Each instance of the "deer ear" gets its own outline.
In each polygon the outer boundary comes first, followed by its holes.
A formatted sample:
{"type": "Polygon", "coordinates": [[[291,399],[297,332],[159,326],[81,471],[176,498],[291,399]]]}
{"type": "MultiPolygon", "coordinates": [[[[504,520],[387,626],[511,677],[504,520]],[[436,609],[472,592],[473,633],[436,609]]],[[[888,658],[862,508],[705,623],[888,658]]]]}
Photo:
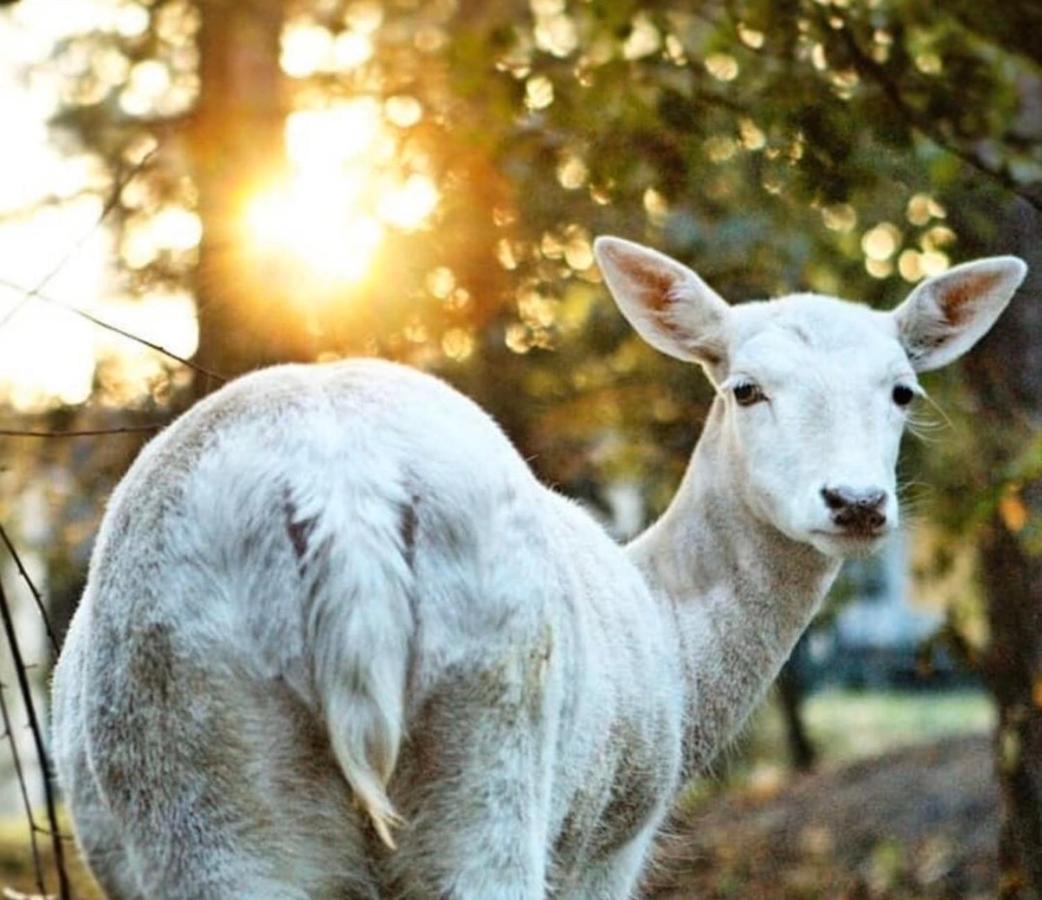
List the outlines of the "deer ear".
{"type": "Polygon", "coordinates": [[[1027,265],[1015,256],[998,256],[959,265],[943,274],[922,282],[892,314],[896,322],[899,338],[915,371],[929,371],[943,366],[961,356],[988,332],[1008,303],[1027,272],[1027,265]]]}
{"type": "Polygon", "coordinates": [[[635,243],[613,237],[598,237],[594,243],[595,256],[613,297],[623,314],[644,340],[660,351],[684,361],[694,361],[711,367],[723,361],[726,349],[724,334],[729,305],[691,270],[663,254],[635,243]]]}

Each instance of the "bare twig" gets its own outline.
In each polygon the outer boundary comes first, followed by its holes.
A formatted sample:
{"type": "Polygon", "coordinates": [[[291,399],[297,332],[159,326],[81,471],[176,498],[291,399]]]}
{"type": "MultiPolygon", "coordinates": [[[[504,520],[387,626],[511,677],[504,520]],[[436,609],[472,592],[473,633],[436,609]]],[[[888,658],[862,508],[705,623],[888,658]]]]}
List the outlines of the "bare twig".
{"type": "MultiPolygon", "coordinates": [[[[37,823],[34,827],[37,833],[50,837],[52,833],[50,829],[40,825],[37,823]]],[[[75,842],[75,836],[61,832],[60,831],[57,836],[63,841],[70,842],[75,842]]]]}
{"type": "Polygon", "coordinates": [[[84,188],[70,194],[53,194],[39,197],[28,205],[18,208],[8,210],[0,213],[0,222],[5,223],[28,219],[44,208],[62,206],[83,197],[96,195],[96,191],[84,188]]]}
{"type": "Polygon", "coordinates": [[[21,762],[20,755],[14,734],[10,716],[4,696],[6,685],[0,684],[0,714],[4,728],[4,734],[7,738],[10,745],[15,774],[29,826],[31,850],[37,887],[42,895],[46,893],[46,888],[37,837],[38,827],[35,821],[27,783],[21,762]]]}
{"type": "Polygon", "coordinates": [[[1020,184],[1006,166],[995,167],[989,164],[977,154],[960,145],[949,137],[931,117],[924,115],[906,101],[902,95],[899,87],[891,78],[885,67],[864,53],[849,27],[840,30],[841,35],[859,74],[872,80],[909,127],[926,137],[938,146],[999,185],[1012,194],[1021,198],[1042,213],[1042,200],[1020,184]]]}
{"type": "Polygon", "coordinates": [[[0,278],[0,284],[22,293],[22,297],[0,320],[0,327],[4,326],[28,303],[34,299],[49,303],[80,317],[102,328],[145,346],[220,383],[226,380],[223,376],[188,360],[159,345],[98,318],[87,311],[47,296],[43,293],[43,289],[60,271],[85,242],[100,226],[117,204],[123,189],[148,163],[158,150],[154,148],[143,156],[133,167],[114,183],[103,207],[92,227],[69,249],[34,287],[28,289],[6,279],[0,278]]]}
{"type": "Polygon", "coordinates": [[[54,431],[0,429],[0,437],[55,438],[69,438],[110,435],[154,432],[162,429],[165,425],[158,423],[140,426],[127,426],[110,428],[54,431]]]}
{"type": "MultiPolygon", "coordinates": [[[[183,365],[220,383],[224,383],[227,379],[223,376],[183,357],[159,345],[105,321],[82,309],[48,296],[38,291],[33,295],[35,299],[52,304],[58,308],[78,316],[102,328],[145,346],[183,365]]],[[[0,285],[19,291],[25,291],[25,287],[0,276],[0,285]]]]}
{"type": "Polygon", "coordinates": [[[143,168],[157,152],[155,147],[141,158],[123,177],[116,180],[95,222],[59,259],[37,284],[22,297],[0,320],[0,328],[7,324],[26,304],[39,295],[40,291],[56,276],[97,230],[118,202],[123,189],[143,168]]]}
{"type": "Polygon", "coordinates": [[[16,890],[8,886],[3,887],[1,896],[6,900],[54,900],[54,895],[50,894],[27,894],[16,890]]]}
{"type": "Polygon", "coordinates": [[[64,849],[59,834],[55,795],[50,764],[43,737],[43,732],[34,706],[25,666],[14,625],[13,619],[6,595],[0,582],[0,616],[9,646],[20,690],[26,709],[28,723],[41,767],[49,827],[51,832],[51,841],[61,900],[70,900],[71,894],[64,858],[64,849]]]}
{"type": "Polygon", "coordinates": [[[40,593],[25,568],[20,557],[2,525],[0,525],[0,539],[6,547],[14,561],[21,577],[28,587],[43,621],[53,652],[57,656],[59,648],[51,623],[40,593]]]}

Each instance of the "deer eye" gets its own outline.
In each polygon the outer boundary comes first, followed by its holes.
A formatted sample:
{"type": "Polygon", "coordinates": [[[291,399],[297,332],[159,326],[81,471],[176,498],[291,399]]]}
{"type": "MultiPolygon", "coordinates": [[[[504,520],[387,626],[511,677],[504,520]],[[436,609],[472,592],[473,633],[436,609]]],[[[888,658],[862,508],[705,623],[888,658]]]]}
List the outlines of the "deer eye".
{"type": "Polygon", "coordinates": [[[906,407],[911,403],[914,398],[914,394],[913,390],[905,385],[898,385],[893,388],[892,395],[892,399],[895,404],[900,407],[906,407]]]}
{"type": "Polygon", "coordinates": [[[767,399],[759,386],[751,382],[743,382],[734,386],[733,393],[735,399],[740,406],[750,406],[767,399]]]}

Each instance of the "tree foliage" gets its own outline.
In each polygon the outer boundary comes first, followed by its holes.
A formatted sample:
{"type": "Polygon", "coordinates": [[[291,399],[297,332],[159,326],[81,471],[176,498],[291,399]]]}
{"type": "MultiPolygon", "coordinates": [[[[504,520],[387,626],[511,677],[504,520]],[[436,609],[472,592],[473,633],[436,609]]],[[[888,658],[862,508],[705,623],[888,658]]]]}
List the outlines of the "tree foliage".
{"type": "MultiPolygon", "coordinates": [[[[919,278],[1000,245],[1012,208],[1042,208],[1042,95],[1039,6],[1023,0],[994,9],[966,0],[937,5],[920,0],[702,0],[698,3],[589,0],[253,1],[114,0],[101,28],[65,40],[52,63],[65,100],[54,134],[93,166],[85,189],[105,193],[144,161],[143,170],[119,190],[111,218],[122,287],[136,297],[189,290],[199,315],[199,362],[228,376],[268,362],[375,352],[440,372],[491,409],[544,478],[601,503],[606,483],[622,479],[643,484],[651,512],[665,506],[712,394],[701,377],[657,356],[634,336],[604,296],[589,246],[593,235],[608,232],[646,241],[691,264],[726,297],[739,301],[805,288],[890,306],[919,278]],[[372,213],[390,187],[418,177],[437,187],[437,204],[421,222],[384,221],[363,278],[342,279],[314,261],[341,252],[318,231],[296,253],[252,240],[246,227],[252,200],[316,158],[343,175],[336,141],[353,141],[352,131],[308,132],[301,113],[346,109],[368,103],[379,124],[356,201],[372,213]]],[[[940,486],[933,509],[951,530],[972,536],[984,523],[1025,538],[1032,528],[1009,529],[1010,499],[1039,476],[1031,423],[1007,430],[999,413],[987,434],[975,429],[917,451],[940,486]]],[[[215,385],[173,366],[142,391],[101,368],[92,402],[57,417],[90,419],[115,397],[144,417],[167,416],[215,385]]],[[[111,480],[118,468],[108,448],[69,467],[83,485],[111,480]]],[[[957,375],[932,381],[937,393],[970,413],[988,398],[967,391],[957,375]]],[[[343,235],[343,253],[366,237],[343,235]]]]}

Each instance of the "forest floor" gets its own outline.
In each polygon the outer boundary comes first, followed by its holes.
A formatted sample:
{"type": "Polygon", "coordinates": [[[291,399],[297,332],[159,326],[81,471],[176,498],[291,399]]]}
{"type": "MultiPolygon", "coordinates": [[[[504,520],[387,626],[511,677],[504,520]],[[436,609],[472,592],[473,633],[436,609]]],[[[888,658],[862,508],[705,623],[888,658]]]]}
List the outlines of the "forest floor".
{"type": "MultiPolygon", "coordinates": [[[[656,900],[739,898],[751,900],[839,900],[983,898],[994,896],[997,798],[988,738],[981,736],[947,738],[933,744],[895,750],[851,763],[826,766],[818,773],[780,782],[749,781],[744,787],[716,791],[698,800],[674,825],[675,835],[664,843],[659,865],[649,883],[647,896],[656,900]]],[[[18,897],[5,888],[32,894],[34,887],[21,823],[0,829],[0,897],[18,897]]],[[[78,864],[74,871],[78,900],[97,897],[78,864]]]]}
{"type": "Polygon", "coordinates": [[[997,796],[988,737],[968,736],[895,751],[767,787],[754,785],[703,800],[674,823],[674,835],[663,844],[658,868],[649,881],[648,896],[658,900],[733,898],[765,900],[892,898],[896,900],[993,897],[996,880],[997,796]]]}

